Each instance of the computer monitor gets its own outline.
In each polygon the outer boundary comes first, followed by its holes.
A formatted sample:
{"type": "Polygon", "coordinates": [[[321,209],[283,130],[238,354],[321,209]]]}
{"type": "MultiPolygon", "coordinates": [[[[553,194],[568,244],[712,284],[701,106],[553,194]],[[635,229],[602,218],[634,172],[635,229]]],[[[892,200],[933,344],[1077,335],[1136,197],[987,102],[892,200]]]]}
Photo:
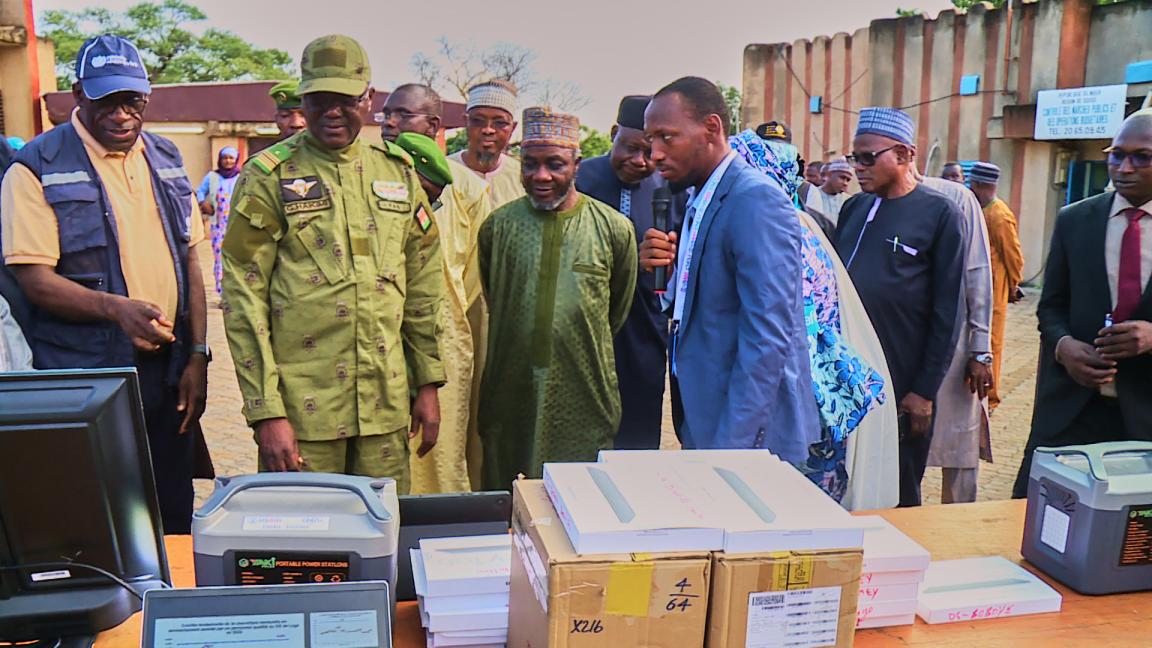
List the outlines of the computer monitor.
{"type": "Polygon", "coordinates": [[[21,641],[93,634],[119,624],[140,608],[142,592],[170,584],[137,377],[134,369],[102,369],[0,374],[0,641],[21,641]]]}

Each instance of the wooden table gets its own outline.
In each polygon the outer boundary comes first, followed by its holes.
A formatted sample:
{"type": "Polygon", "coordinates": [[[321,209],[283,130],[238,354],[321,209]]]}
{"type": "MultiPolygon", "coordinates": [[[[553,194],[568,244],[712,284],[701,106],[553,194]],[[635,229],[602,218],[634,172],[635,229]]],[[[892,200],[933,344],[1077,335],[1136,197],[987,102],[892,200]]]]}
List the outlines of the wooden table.
{"type": "MultiPolygon", "coordinates": [[[[1080,596],[1034,569],[1020,558],[1019,547],[1023,532],[1024,504],[1023,500],[889,510],[877,512],[929,550],[935,560],[1001,555],[1022,564],[1054,586],[1064,597],[1061,613],[929,626],[917,620],[916,625],[857,631],[855,645],[862,648],[881,646],[976,646],[982,648],[1090,646],[1152,646],[1152,592],[1098,597],[1080,596]]],[[[191,539],[187,536],[169,536],[166,541],[173,582],[178,587],[194,587],[191,539]]],[[[394,648],[423,648],[426,644],[415,603],[399,604],[394,639],[394,648]]],[[[124,624],[97,637],[96,648],[134,648],[139,645],[141,617],[138,613],[124,624]]]]}

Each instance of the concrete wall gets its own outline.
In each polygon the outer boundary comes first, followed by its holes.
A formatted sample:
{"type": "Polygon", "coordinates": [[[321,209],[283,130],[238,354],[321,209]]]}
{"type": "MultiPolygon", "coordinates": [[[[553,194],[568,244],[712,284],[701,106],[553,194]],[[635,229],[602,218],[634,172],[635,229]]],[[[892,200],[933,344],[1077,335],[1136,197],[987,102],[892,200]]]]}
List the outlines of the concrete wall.
{"type": "MultiPolygon", "coordinates": [[[[54,49],[52,42],[42,39],[36,39],[25,45],[0,45],[0,90],[4,103],[4,135],[16,136],[29,140],[37,134],[37,122],[45,128],[49,123],[37,91],[44,92],[55,90],[54,49]]],[[[0,2],[4,9],[0,16],[0,25],[24,26],[23,17],[16,10],[22,10],[22,3],[0,2]]]]}
{"type": "Polygon", "coordinates": [[[810,41],[803,40],[788,44],[750,45],[744,51],[743,122],[750,128],[769,120],[785,121],[793,129],[793,140],[806,160],[814,160],[842,156],[849,151],[856,111],[869,104],[873,77],[868,57],[869,45],[867,28],[853,34],[839,33],[830,37],[822,36],[810,41]],[[809,113],[809,95],[822,96],[825,104],[822,113],[809,113]]]}
{"type": "MultiPolygon", "coordinates": [[[[978,5],[964,14],[946,10],[933,19],[920,16],[877,20],[850,36],[841,34],[784,44],[757,44],[746,47],[744,63],[744,122],[753,125],[769,119],[785,119],[793,129],[795,141],[807,159],[820,159],[830,150],[840,154],[848,150],[859,107],[874,105],[902,107],[917,121],[918,167],[936,176],[946,160],[990,160],[1002,167],[1000,193],[1018,215],[1025,252],[1027,277],[1039,272],[1057,210],[1063,205],[1065,186],[1054,184],[1058,159],[1100,159],[1105,142],[1034,142],[1028,133],[1013,132],[1018,139],[1004,138],[1004,107],[1033,105],[1040,89],[1122,83],[1127,63],[1152,59],[1152,0],[1131,0],[1114,5],[1096,5],[1094,0],[1011,0],[1011,11],[978,5]],[[854,112],[815,114],[808,113],[808,95],[825,95],[825,102],[854,112]],[[960,78],[980,74],[980,94],[959,97],[960,78]],[[851,79],[863,72],[866,76],[855,85],[850,99],[834,99],[851,79]],[[798,79],[788,72],[789,62],[798,79]],[[850,51],[837,43],[850,43],[850,51]]],[[[1144,96],[1152,85],[1131,86],[1129,96],[1144,96]]]]}
{"type": "Polygon", "coordinates": [[[1100,6],[1093,12],[1088,53],[1086,64],[1086,85],[1092,86],[1124,83],[1125,66],[1130,62],[1152,60],[1152,0],[1130,0],[1117,4],[1100,6]],[[1112,43],[1123,44],[1122,47],[1108,45],[1112,43]]]}

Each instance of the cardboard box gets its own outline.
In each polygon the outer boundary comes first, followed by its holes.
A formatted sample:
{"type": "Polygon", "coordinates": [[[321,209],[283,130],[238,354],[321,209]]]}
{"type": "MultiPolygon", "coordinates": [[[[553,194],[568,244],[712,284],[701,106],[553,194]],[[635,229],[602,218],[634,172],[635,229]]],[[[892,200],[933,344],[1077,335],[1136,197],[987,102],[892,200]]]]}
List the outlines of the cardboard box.
{"type": "Polygon", "coordinates": [[[706,552],[642,554],[577,555],[541,480],[518,480],[513,487],[513,547],[508,648],[692,648],[703,645],[707,619],[710,558],[706,552]]]}
{"type": "Polygon", "coordinates": [[[711,587],[711,601],[706,647],[711,648],[766,648],[770,646],[832,646],[843,648],[852,647],[857,619],[856,613],[863,551],[856,549],[782,552],[767,554],[714,554],[711,587]]]}

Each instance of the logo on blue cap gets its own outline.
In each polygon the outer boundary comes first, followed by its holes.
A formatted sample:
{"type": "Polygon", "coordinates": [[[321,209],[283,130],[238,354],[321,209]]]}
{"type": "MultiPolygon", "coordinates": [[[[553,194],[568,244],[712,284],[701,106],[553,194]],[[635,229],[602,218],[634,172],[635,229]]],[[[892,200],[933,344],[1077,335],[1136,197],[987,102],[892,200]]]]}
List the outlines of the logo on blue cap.
{"type": "Polygon", "coordinates": [[[148,95],[151,91],[146,70],[138,50],[131,42],[118,36],[104,35],[87,40],[79,51],[76,63],[76,75],[85,96],[94,100],[119,92],[134,92],[148,95]]]}

